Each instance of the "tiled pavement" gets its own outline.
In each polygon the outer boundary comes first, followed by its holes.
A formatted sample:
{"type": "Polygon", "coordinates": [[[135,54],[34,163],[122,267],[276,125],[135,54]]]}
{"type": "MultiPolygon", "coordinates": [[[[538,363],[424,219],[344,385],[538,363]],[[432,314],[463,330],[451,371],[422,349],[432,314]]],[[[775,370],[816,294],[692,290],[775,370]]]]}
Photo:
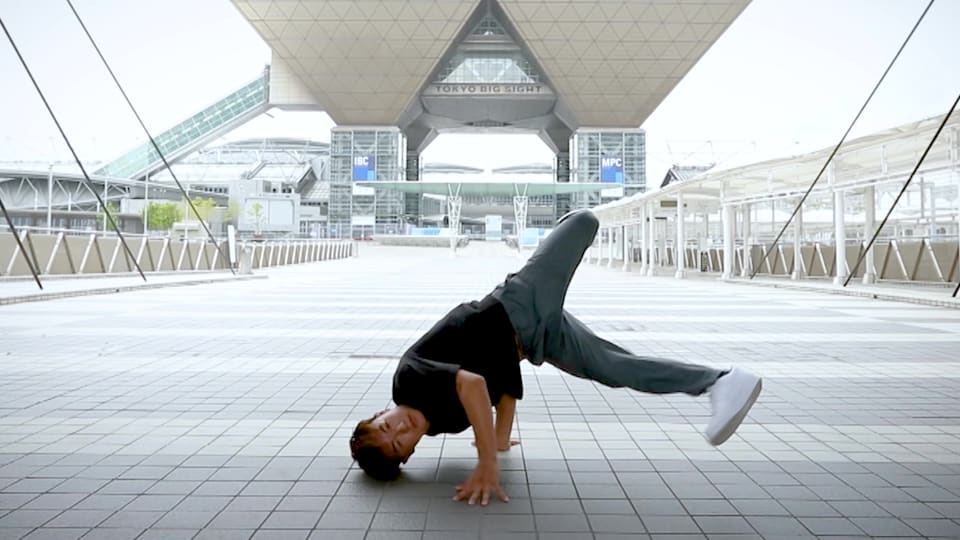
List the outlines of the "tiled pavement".
{"type": "Polygon", "coordinates": [[[359,258],[270,270],[270,278],[0,306],[0,539],[356,538],[379,539],[616,539],[960,537],[960,311],[806,292],[667,278],[649,278],[588,266],[580,269],[566,306],[601,334],[641,353],[723,366],[738,362],[765,375],[765,390],[741,432],[717,450],[699,435],[709,412],[708,398],[648,395],[605,387],[524,363],[526,397],[518,406],[516,433],[523,443],[501,457],[502,478],[512,501],[479,508],[452,502],[453,486],[467,475],[475,461],[469,434],[425,439],[398,481],[382,485],[364,478],[348,458],[347,439],[356,421],[387,405],[394,359],[453,304],[483,295],[521,262],[498,246],[476,244],[452,260],[446,251],[364,246],[359,258]]]}

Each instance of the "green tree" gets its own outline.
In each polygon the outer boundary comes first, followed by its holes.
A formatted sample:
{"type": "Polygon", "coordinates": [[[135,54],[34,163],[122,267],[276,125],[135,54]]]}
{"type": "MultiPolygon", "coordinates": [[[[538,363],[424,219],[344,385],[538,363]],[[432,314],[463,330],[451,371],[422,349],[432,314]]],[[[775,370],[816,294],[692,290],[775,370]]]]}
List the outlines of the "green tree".
{"type": "Polygon", "coordinates": [[[120,227],[119,218],[120,211],[118,205],[112,202],[108,202],[105,209],[102,209],[96,216],[97,229],[111,229],[110,220],[107,219],[105,211],[109,213],[112,216],[118,227],[120,227]]]}
{"type": "Polygon", "coordinates": [[[224,222],[233,224],[237,226],[237,221],[240,215],[240,211],[241,209],[239,204],[235,199],[230,199],[226,210],[224,214],[224,222]]]}
{"type": "Polygon", "coordinates": [[[179,204],[172,202],[168,202],[158,203],[154,202],[149,204],[144,211],[146,215],[145,220],[148,230],[167,230],[171,229],[174,223],[182,220],[182,211],[179,204]]]}
{"type": "Polygon", "coordinates": [[[216,207],[216,201],[212,198],[194,197],[191,201],[196,209],[196,214],[189,210],[189,206],[187,206],[188,210],[190,213],[190,219],[196,219],[197,215],[205,222],[209,223],[213,214],[213,211],[216,207]]]}
{"type": "Polygon", "coordinates": [[[255,223],[255,234],[257,235],[261,234],[262,225],[265,219],[264,212],[264,208],[262,204],[258,202],[254,202],[249,208],[247,213],[249,218],[255,223]]]}

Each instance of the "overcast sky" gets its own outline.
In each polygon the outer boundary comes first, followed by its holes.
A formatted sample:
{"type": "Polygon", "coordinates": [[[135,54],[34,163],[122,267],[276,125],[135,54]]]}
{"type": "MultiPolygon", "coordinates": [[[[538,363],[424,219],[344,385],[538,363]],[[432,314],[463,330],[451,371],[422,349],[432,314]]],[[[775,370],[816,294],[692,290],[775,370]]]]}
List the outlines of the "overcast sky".
{"type": "MultiPolygon", "coordinates": [[[[925,6],[928,0],[755,0],[642,126],[647,130],[649,184],[657,186],[669,164],[715,162],[727,166],[816,149],[835,144],[925,6]]],[[[73,0],[76,7],[154,135],[257,77],[269,58],[269,49],[228,0],[73,0]]],[[[63,0],[0,0],[0,14],[84,161],[108,160],[146,139],[63,0]]],[[[960,75],[956,51],[960,51],[960,0],[938,0],[855,130],[858,135],[945,112],[960,90],[960,75]]],[[[0,161],[70,159],[66,148],[4,36],[0,41],[0,71],[3,87],[0,103],[0,161]]],[[[479,135],[442,135],[428,148],[424,159],[490,168],[523,163],[552,161],[552,154],[535,136],[479,135]]],[[[330,119],[323,113],[275,113],[247,124],[226,138],[286,136],[329,140],[330,119]]]]}

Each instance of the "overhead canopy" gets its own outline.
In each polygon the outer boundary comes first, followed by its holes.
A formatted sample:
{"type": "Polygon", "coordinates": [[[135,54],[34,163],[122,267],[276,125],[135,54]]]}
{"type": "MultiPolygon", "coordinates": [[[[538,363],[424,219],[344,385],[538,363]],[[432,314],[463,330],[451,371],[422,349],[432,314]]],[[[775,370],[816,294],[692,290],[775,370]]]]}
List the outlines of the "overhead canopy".
{"type": "Polygon", "coordinates": [[[513,196],[518,195],[539,196],[591,192],[620,187],[620,184],[600,183],[508,182],[459,182],[437,181],[397,182],[371,181],[369,182],[355,182],[356,185],[397,192],[444,195],[448,195],[513,196]]]}
{"type": "MultiPolygon", "coordinates": [[[[775,159],[723,170],[712,170],[681,182],[672,183],[659,189],[640,193],[599,206],[594,209],[600,217],[616,221],[635,219],[635,211],[648,202],[676,200],[682,192],[685,204],[695,203],[700,211],[718,210],[722,204],[735,204],[784,199],[796,201],[803,195],[820,172],[834,148],[828,147],[804,155],[775,159]]],[[[812,192],[812,196],[829,195],[833,190],[854,191],[869,186],[894,182],[901,184],[910,173],[943,119],[941,115],[906,124],[847,141],[838,152],[812,192]]],[[[950,118],[919,170],[918,176],[929,181],[950,173],[960,162],[960,114],[950,118]]]]}

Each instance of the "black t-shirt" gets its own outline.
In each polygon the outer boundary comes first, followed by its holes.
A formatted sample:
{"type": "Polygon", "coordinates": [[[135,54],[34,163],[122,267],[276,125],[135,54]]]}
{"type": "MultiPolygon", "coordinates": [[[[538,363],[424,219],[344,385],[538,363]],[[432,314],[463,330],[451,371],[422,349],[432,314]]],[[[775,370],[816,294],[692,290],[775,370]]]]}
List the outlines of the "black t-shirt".
{"type": "Polygon", "coordinates": [[[429,423],[428,435],[462,432],[470,426],[469,420],[456,392],[455,376],[458,370],[463,369],[484,377],[491,402],[495,406],[504,394],[522,400],[523,389],[514,329],[501,303],[490,295],[481,300],[462,304],[452,310],[404,353],[399,362],[393,380],[393,399],[395,403],[412,407],[423,413],[429,423]]]}

